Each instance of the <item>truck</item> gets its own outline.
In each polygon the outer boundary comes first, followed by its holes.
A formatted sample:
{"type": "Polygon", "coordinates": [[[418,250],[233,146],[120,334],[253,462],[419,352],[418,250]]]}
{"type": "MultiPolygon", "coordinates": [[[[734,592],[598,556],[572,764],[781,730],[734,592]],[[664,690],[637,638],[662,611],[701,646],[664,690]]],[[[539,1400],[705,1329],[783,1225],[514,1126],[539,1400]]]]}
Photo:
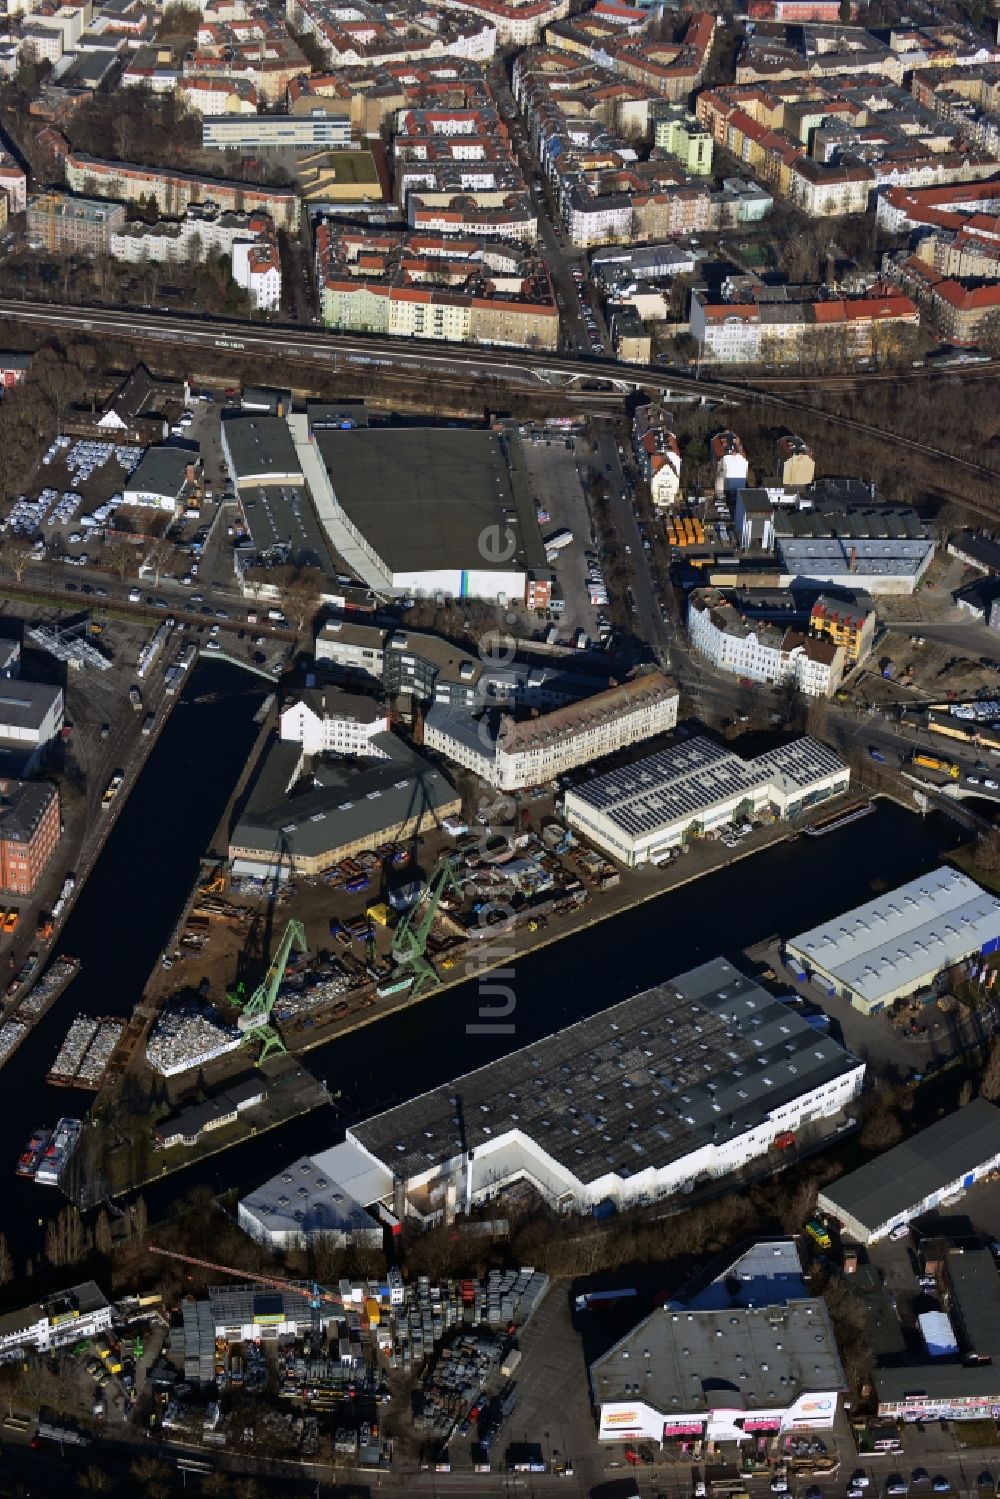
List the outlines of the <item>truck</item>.
{"type": "Polygon", "coordinates": [[[567,528],[559,528],[542,539],[546,552],[556,552],[572,544],[574,537],[572,531],[567,528]]]}
{"type": "Polygon", "coordinates": [[[960,769],[959,764],[925,752],[919,751],[913,754],[912,763],[917,766],[938,772],[956,780],[960,777],[960,769]]]}
{"type": "Polygon", "coordinates": [[[577,1296],[574,1302],[576,1312],[611,1310],[622,1301],[636,1297],[639,1292],[633,1287],[584,1293],[577,1296]]]}
{"type": "Polygon", "coordinates": [[[825,1250],[831,1247],[831,1238],[825,1226],[816,1218],[808,1220],[804,1228],[806,1233],[818,1247],[825,1250]]]}

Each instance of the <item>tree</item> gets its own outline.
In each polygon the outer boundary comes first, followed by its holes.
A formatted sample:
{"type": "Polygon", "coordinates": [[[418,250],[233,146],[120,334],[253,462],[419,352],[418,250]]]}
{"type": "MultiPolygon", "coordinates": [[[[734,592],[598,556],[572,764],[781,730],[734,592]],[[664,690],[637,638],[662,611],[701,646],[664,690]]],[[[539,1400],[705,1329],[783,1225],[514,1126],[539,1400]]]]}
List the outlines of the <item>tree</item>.
{"type": "Polygon", "coordinates": [[[138,1491],[146,1499],[169,1499],[171,1488],[169,1479],[170,1471],[165,1463],[151,1456],[142,1456],[131,1464],[130,1473],[138,1485],[138,1491]]]}
{"type": "Polygon", "coordinates": [[[96,1250],[103,1254],[110,1254],[112,1247],[112,1238],[109,1218],[106,1211],[102,1207],[97,1215],[94,1228],[94,1241],[96,1250]]]}
{"type": "Polygon", "coordinates": [[[148,1210],[144,1199],[141,1195],[136,1198],[131,1210],[132,1218],[132,1227],[134,1236],[141,1238],[148,1230],[148,1210]]]}
{"type": "Polygon", "coordinates": [[[323,575],[317,567],[307,566],[298,569],[285,586],[283,593],[283,603],[297,638],[301,635],[307,623],[312,620],[318,608],[323,588],[323,575]]]}
{"type": "Polygon", "coordinates": [[[14,1279],[14,1265],[5,1234],[0,1233],[0,1285],[7,1284],[14,1279]]]}
{"type": "Polygon", "coordinates": [[[0,552],[4,563],[10,570],[19,584],[22,580],[25,572],[30,561],[35,554],[31,542],[26,538],[21,536],[8,534],[4,539],[0,552]]]}
{"type": "Polygon", "coordinates": [[[991,1043],[989,1055],[980,1080],[980,1092],[983,1097],[991,1101],[997,1101],[1000,1097],[1000,1038],[994,1038],[991,1043]]]}
{"type": "Polygon", "coordinates": [[[150,568],[154,575],[154,586],[159,586],[162,572],[172,554],[172,546],[164,537],[152,542],[144,558],[144,566],[150,568]]]}
{"type": "Polygon", "coordinates": [[[80,372],[53,349],[43,349],[36,355],[31,367],[31,377],[46,399],[60,429],[66,409],[80,388],[80,372]]]}
{"type": "Polygon", "coordinates": [[[135,562],[135,548],[127,542],[118,541],[104,549],[103,559],[118,579],[123,582],[133,569],[135,562]]]}
{"type": "Polygon", "coordinates": [[[94,1464],[89,1464],[81,1476],[82,1486],[96,1492],[104,1492],[112,1488],[112,1480],[107,1471],[94,1464]]]}

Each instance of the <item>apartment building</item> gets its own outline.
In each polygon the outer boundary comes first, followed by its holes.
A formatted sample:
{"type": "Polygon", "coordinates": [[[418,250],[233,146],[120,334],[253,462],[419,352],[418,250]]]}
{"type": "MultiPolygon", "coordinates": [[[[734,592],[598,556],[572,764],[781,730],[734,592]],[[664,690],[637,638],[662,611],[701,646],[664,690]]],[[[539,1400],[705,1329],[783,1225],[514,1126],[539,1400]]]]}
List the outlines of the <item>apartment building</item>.
{"type": "Polygon", "coordinates": [[[259,104],[257,91],[253,83],[244,79],[234,79],[223,76],[209,76],[187,75],[177,80],[176,89],[178,97],[191,110],[207,117],[242,115],[256,116],[259,104]]]}
{"type": "Polygon", "coordinates": [[[977,181],[997,171],[996,157],[969,148],[956,124],[945,121],[893,81],[810,73],[778,82],[769,76],[750,83],[702,91],[697,100],[696,117],[710,131],[716,144],[725,147],[770,187],[815,218],[865,212],[873,196],[883,187],[920,187],[977,181]]]}
{"type": "MultiPolygon", "coordinates": [[[[651,241],[754,221],[770,208],[771,198],[754,188],[748,195],[731,182],[715,189],[709,176],[689,174],[679,137],[684,134],[684,112],[680,110],[677,147],[682,157],[672,157],[661,149],[645,162],[638,159],[634,137],[651,135],[658,114],[664,116],[663,97],[652,84],[621,72],[620,61],[594,49],[601,62],[565,46],[565,27],[551,27],[547,35],[558,38],[560,45],[527,50],[515,61],[512,87],[527,125],[533,147],[556,200],[558,214],[571,243],[578,248],[651,241]]],[[[699,124],[687,138],[696,161],[699,124]]]]}
{"type": "Polygon", "coordinates": [[[815,456],[803,439],[793,434],[785,434],[776,442],[776,473],[783,486],[810,485],[815,477],[815,456]]]}
{"type": "Polygon", "coordinates": [[[273,237],[266,236],[254,242],[240,239],[233,245],[231,265],[232,275],[236,285],[247,292],[253,309],[261,311],[276,311],[280,308],[282,287],[280,254],[277,242],[273,237]]]}
{"type": "Polygon", "coordinates": [[[342,228],[329,221],[317,226],[315,238],[317,280],[323,321],[327,326],[353,331],[373,331],[401,337],[422,337],[462,343],[483,343],[552,350],[558,346],[558,313],[545,263],[520,245],[342,228]]]}
{"type": "Polygon", "coordinates": [[[372,62],[343,71],[299,77],[288,86],[287,103],[289,113],[309,112],[319,102],[348,103],[356,136],[379,135],[390,125],[399,111],[408,107],[426,108],[438,105],[449,109],[491,107],[494,103],[486,75],[478,62],[456,57],[441,56],[416,63],[372,62]]]}
{"type": "MultiPolygon", "coordinates": [[[[1000,333],[1000,278],[982,285],[978,280],[965,281],[938,273],[917,254],[906,259],[895,272],[903,288],[919,302],[926,320],[939,336],[956,345],[974,347],[1000,333]]],[[[994,262],[991,275],[997,277],[998,267],[994,262]]]]}
{"type": "Polygon", "coordinates": [[[676,103],[683,103],[701,82],[714,36],[716,21],[714,13],[700,12],[692,17],[682,41],[677,43],[657,39],[647,34],[649,13],[625,26],[609,13],[611,8],[597,6],[594,11],[548,26],[545,36],[546,44],[578,55],[607,68],[620,78],[647,88],[654,94],[676,103]]]}
{"type": "Polygon", "coordinates": [[[407,221],[410,227],[419,233],[466,238],[493,238],[524,244],[534,243],[537,239],[537,216],[529,192],[525,189],[511,192],[487,191],[448,193],[410,192],[407,202],[407,221]]]}
{"type": "Polygon", "coordinates": [[[269,213],[277,229],[297,229],[301,210],[299,196],[293,190],[254,183],[205,177],[164,168],[145,167],[127,162],[109,161],[72,151],[65,156],[66,184],[75,193],[138,202],[152,197],[161,213],[180,217],[191,204],[211,202],[221,210],[269,213]]]}
{"type": "Polygon", "coordinates": [[[669,112],[657,118],[654,137],[655,146],[679,161],[690,176],[707,176],[711,174],[713,155],[713,139],[710,131],[698,121],[695,115],[681,106],[674,106],[669,112]]]}
{"type": "Polygon", "coordinates": [[[569,0],[437,0],[443,9],[478,17],[495,29],[498,46],[506,47],[523,47],[536,43],[545,27],[569,13],[569,0]]]}
{"type": "Polygon", "coordinates": [[[848,669],[867,659],[873,648],[877,620],[875,610],[864,605],[821,594],[814,602],[810,611],[809,628],[811,634],[823,636],[843,649],[845,662],[848,669]]]}
{"type": "Polygon", "coordinates": [[[657,510],[668,509],[676,503],[680,494],[681,458],[676,436],[668,424],[668,412],[653,402],[637,408],[634,415],[632,432],[634,449],[641,472],[649,486],[652,503],[657,510]]]}
{"type": "Polygon", "coordinates": [[[54,191],[40,194],[32,198],[27,206],[26,229],[29,244],[37,244],[50,253],[84,254],[91,256],[110,253],[111,238],[124,229],[126,222],[125,204],[81,197],[54,191]]]}
{"type": "Polygon", "coordinates": [[[55,786],[47,782],[1,779],[0,784],[0,889],[19,895],[30,895],[35,889],[59,841],[61,826],[59,793],[55,786]]]}
{"type": "Polygon", "coordinates": [[[871,296],[844,299],[814,300],[817,289],[765,287],[749,278],[739,278],[740,300],[712,301],[703,287],[692,291],[689,327],[703,361],[721,364],[750,364],[762,362],[782,366],[811,362],[839,365],[862,357],[897,358],[907,354],[920,317],[916,304],[890,286],[875,287],[871,296]]]}
{"type": "Polygon", "coordinates": [[[434,703],[427,711],[424,729],[424,744],[498,789],[510,791],[544,783],[583,764],[588,764],[676,727],[679,695],[673,682],[656,670],[554,711],[519,723],[511,715],[489,711],[477,716],[463,708],[434,703]]]}
{"type": "Polygon", "coordinates": [[[137,264],[148,262],[169,263],[206,260],[210,257],[231,256],[237,242],[254,243],[274,238],[274,226],[269,216],[261,212],[220,211],[214,205],[190,204],[180,219],[161,220],[149,225],[146,221],[121,222],[108,237],[107,252],[116,259],[137,264]]]}
{"type": "Polygon", "coordinates": [[[692,646],[718,670],[770,685],[790,684],[806,696],[829,698],[843,679],[846,655],[844,647],[827,638],[818,638],[756,618],[747,618],[718,588],[693,589],[688,601],[688,628],[692,646]]]}
{"type": "Polygon", "coordinates": [[[333,0],[287,0],[286,19],[300,33],[313,37],[331,68],[358,67],[380,63],[421,62],[444,54],[485,62],[494,56],[498,36],[495,22],[464,8],[451,10],[434,3],[417,5],[416,0],[395,0],[391,6],[377,6],[373,0],[354,0],[348,12],[333,0]]]}

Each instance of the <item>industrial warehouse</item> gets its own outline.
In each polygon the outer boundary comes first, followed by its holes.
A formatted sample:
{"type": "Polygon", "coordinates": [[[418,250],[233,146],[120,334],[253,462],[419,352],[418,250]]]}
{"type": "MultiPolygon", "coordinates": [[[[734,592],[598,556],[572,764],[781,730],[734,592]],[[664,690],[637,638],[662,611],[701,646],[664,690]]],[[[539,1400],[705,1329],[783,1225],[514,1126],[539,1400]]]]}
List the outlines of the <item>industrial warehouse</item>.
{"type": "Polygon", "coordinates": [[[866,1245],[885,1238],[897,1229],[949,1199],[954,1200],[1000,1164],[1000,1108],[980,1097],[823,1189],[818,1196],[819,1209],[833,1215],[851,1237],[866,1245]]]}
{"type": "Polygon", "coordinates": [[[358,430],[316,430],[315,444],[325,466],[337,517],[353,542],[391,590],[422,596],[527,601],[531,582],[533,608],[547,605],[551,577],[515,427],[491,432],[437,428],[358,430]]]}
{"type": "Polygon", "coordinates": [[[589,1368],[594,1401],[600,1412],[599,1439],[606,1441],[646,1439],[669,1445],[694,1440],[743,1443],[765,1433],[832,1428],[845,1380],[828,1312],[821,1297],[746,1308],[730,1306],[716,1310],[677,1310],[661,1306],[589,1368]]]}
{"type": "Polygon", "coordinates": [[[367,754],[374,757],[358,761],[344,758],[318,759],[305,771],[302,742],[281,739],[272,744],[261,765],[246,804],[230,835],[229,854],[235,873],[285,880],[293,873],[315,874],[344,858],[388,840],[410,838],[440,825],[445,817],[459,813],[462,801],[441,771],[433,768],[394,734],[378,732],[367,743],[367,754]]]}
{"type": "Polygon", "coordinates": [[[824,1037],[721,957],[348,1130],[347,1138],[400,1183],[405,1197],[396,1207],[431,1221],[452,1205],[464,1210],[519,1180],[529,1181],[553,1208],[585,1212],[608,1199],[621,1207],[686,1189],[699,1179],[726,1176],[766,1153],[778,1135],[838,1114],[861,1090],[865,1065],[828,1037],[824,1037]]]}
{"type": "Polygon", "coordinates": [[[392,1193],[392,1174],[369,1161],[356,1147],[346,1142],[313,1156],[303,1157],[239,1202],[238,1224],[251,1237],[274,1251],[303,1248],[319,1237],[329,1244],[381,1246],[383,1233],[380,1223],[365,1210],[363,1204],[376,1202],[392,1193]]]}
{"type": "Polygon", "coordinates": [[[705,737],[698,737],[615,769],[569,790],[565,798],[565,820],[606,853],[628,866],[660,862],[691,839],[710,834],[736,819],[757,816],[770,810],[776,817],[791,818],[821,801],[844,793],[851,777],[847,766],[826,746],[807,736],[747,761],[705,737]]]}
{"type": "Polygon", "coordinates": [[[993,953],[1000,945],[1000,901],[953,867],[943,866],[791,939],[786,945],[789,960],[827,989],[830,997],[838,993],[867,1015],[875,1014],[900,999],[929,989],[942,971],[975,955],[993,953]]]}

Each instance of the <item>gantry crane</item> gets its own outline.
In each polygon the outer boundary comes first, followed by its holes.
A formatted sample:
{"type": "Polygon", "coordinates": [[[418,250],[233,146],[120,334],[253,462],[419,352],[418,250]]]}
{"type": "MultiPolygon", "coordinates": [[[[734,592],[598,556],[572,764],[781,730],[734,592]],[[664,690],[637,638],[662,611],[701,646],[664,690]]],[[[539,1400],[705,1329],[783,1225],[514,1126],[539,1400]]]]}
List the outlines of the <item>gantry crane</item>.
{"type": "Polygon", "coordinates": [[[286,1048],[283,1040],[271,1022],[272,1012],[293,946],[304,955],[308,952],[304,926],[292,918],[287,926],[262,982],[244,1002],[240,989],[229,996],[233,1002],[242,1006],[238,1026],[248,1044],[260,1043],[260,1051],[256,1061],[258,1066],[271,1055],[285,1052],[286,1048]]]}
{"type": "Polygon", "coordinates": [[[339,1294],[313,1282],[306,1285],[272,1276],[257,1274],[166,1249],[150,1243],[149,1252],[159,1256],[172,1259],[181,1263],[225,1274],[307,1299],[314,1311],[325,1305],[343,1306],[343,1299],[339,1294]]]}
{"type": "Polygon", "coordinates": [[[438,973],[426,956],[427,942],[440,901],[446,889],[460,893],[462,888],[457,877],[455,861],[446,856],[439,861],[432,874],[424,897],[404,918],[395,929],[392,942],[393,976],[403,977],[408,971],[413,977],[412,995],[416,995],[424,989],[440,982],[438,973]]]}

